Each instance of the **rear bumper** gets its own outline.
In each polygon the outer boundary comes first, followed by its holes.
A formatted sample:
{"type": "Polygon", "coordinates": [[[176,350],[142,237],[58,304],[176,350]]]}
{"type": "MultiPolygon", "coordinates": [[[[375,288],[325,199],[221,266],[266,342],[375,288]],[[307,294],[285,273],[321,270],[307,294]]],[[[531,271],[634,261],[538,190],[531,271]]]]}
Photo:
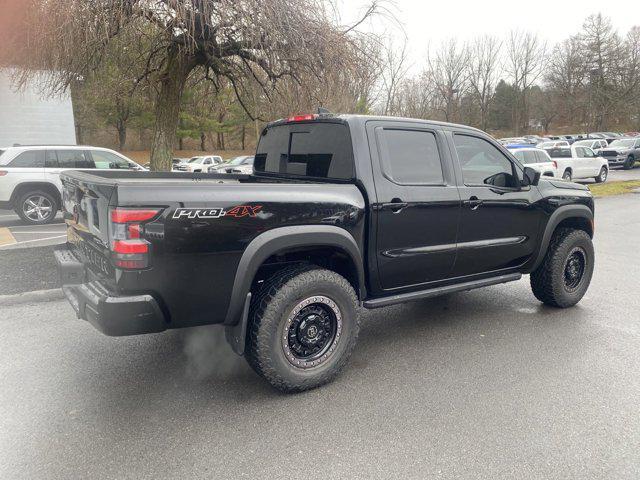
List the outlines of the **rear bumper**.
{"type": "Polygon", "coordinates": [[[152,295],[146,294],[130,296],[115,295],[111,292],[99,281],[87,281],[87,273],[84,266],[67,246],[61,246],[53,252],[55,256],[64,294],[74,309],[78,317],[91,323],[96,329],[109,336],[120,336],[162,332],[167,329],[167,321],[157,302],[152,295]]]}

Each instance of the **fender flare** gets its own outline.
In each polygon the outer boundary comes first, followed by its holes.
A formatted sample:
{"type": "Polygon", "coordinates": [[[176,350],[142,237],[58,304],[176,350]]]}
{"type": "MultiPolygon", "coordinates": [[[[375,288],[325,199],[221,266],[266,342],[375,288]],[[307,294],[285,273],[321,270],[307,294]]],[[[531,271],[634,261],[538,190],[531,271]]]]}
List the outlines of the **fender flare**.
{"type": "Polygon", "coordinates": [[[553,212],[546,223],[545,229],[542,235],[539,249],[537,255],[534,256],[535,259],[526,270],[529,272],[534,271],[542,262],[547,252],[553,234],[558,225],[563,221],[569,218],[581,218],[593,222],[594,215],[592,210],[587,205],[566,205],[560,207],[553,212]]]}
{"type": "Polygon", "coordinates": [[[347,231],[340,227],[327,225],[309,225],[307,226],[291,226],[275,228],[259,235],[250,242],[243,253],[237,267],[231,296],[224,324],[226,325],[226,337],[234,351],[240,355],[244,353],[248,317],[251,295],[250,289],[258,269],[266,259],[280,251],[301,247],[333,247],[341,250],[350,257],[357,270],[358,283],[357,294],[361,300],[365,295],[365,278],[362,254],[353,236],[347,231]]]}

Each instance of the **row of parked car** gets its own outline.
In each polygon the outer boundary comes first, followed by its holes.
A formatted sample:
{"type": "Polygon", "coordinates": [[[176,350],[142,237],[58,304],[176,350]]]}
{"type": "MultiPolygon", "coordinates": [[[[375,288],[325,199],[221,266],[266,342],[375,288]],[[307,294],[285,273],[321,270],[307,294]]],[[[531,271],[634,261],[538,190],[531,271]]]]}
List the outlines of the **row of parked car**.
{"type": "Polygon", "coordinates": [[[640,160],[640,132],[628,132],[624,134],[613,132],[595,132],[587,134],[542,137],[535,135],[529,135],[522,137],[498,139],[501,143],[510,149],[533,147],[547,150],[556,148],[583,147],[590,149],[597,155],[607,160],[607,165],[611,167],[616,166],[621,166],[626,169],[634,168],[636,162],[640,160]]]}
{"type": "Polygon", "coordinates": [[[196,173],[204,172],[209,173],[222,173],[249,174],[253,173],[253,156],[246,155],[240,156],[224,161],[221,156],[213,155],[197,156],[186,159],[177,158],[173,159],[173,171],[196,173]]]}

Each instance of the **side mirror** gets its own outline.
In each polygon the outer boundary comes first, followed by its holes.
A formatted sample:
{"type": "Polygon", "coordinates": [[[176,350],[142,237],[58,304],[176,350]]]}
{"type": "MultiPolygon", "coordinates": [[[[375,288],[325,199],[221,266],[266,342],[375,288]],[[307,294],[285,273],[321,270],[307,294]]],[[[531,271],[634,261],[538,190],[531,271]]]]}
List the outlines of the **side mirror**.
{"type": "Polygon", "coordinates": [[[540,172],[530,167],[525,167],[523,174],[522,186],[534,186],[538,185],[541,176],[540,172]]]}

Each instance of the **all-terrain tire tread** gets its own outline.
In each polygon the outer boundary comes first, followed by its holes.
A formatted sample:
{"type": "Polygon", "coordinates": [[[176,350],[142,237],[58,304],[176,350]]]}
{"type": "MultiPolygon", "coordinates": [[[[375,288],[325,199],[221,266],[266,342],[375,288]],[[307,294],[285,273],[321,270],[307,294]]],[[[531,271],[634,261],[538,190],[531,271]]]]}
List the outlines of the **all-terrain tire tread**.
{"type": "Polygon", "coordinates": [[[330,381],[341,371],[349,357],[356,343],[359,330],[359,319],[357,314],[354,319],[354,332],[340,360],[334,368],[328,369],[319,377],[315,377],[312,381],[294,384],[283,378],[276,370],[270,349],[266,348],[272,328],[277,328],[279,318],[274,318],[274,312],[278,311],[278,304],[287,301],[287,296],[290,291],[299,289],[312,280],[325,280],[336,283],[349,294],[353,303],[357,306],[357,297],[350,283],[338,273],[309,264],[300,264],[283,268],[266,280],[252,301],[249,314],[249,325],[245,352],[246,358],[250,366],[273,386],[281,391],[290,392],[298,392],[317,387],[330,381]]]}
{"type": "Polygon", "coordinates": [[[562,295],[557,283],[553,281],[554,267],[559,264],[564,264],[563,252],[562,245],[567,242],[574,242],[576,238],[585,236],[590,238],[586,231],[569,228],[560,228],[553,235],[543,262],[530,276],[530,284],[535,297],[540,301],[548,305],[560,308],[565,308],[571,305],[566,305],[561,301],[562,295]]]}

